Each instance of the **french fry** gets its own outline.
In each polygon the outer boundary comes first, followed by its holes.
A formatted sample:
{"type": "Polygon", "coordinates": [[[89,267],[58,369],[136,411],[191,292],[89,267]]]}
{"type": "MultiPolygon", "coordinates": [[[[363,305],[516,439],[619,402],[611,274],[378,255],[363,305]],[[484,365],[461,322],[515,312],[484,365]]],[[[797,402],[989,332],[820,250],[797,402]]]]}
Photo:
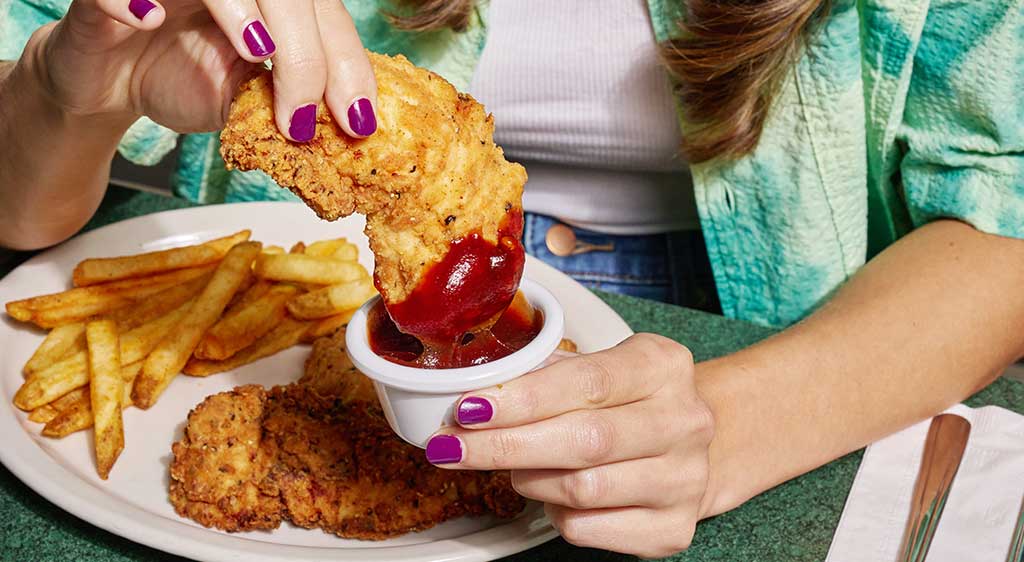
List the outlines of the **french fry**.
{"type": "Polygon", "coordinates": [[[14,395],[13,403],[20,409],[30,411],[42,405],[47,404],[69,392],[85,385],[88,381],[87,359],[85,351],[79,351],[30,376],[14,395]]]}
{"type": "MultiPolygon", "coordinates": [[[[50,404],[58,413],[54,418],[48,421],[42,431],[43,435],[56,438],[61,438],[76,432],[93,427],[94,420],[91,407],[91,398],[89,392],[89,385],[71,392],[50,404]]],[[[125,382],[122,403],[122,409],[131,405],[130,392],[131,382],[141,369],[142,362],[140,361],[121,367],[122,378],[125,382]]]]}
{"type": "Polygon", "coordinates": [[[330,285],[358,280],[368,275],[365,269],[357,263],[313,256],[302,254],[287,254],[285,255],[262,255],[257,258],[254,269],[255,274],[259,277],[271,280],[326,285],[330,285]]]}
{"type": "Polygon", "coordinates": [[[282,284],[273,286],[260,298],[228,312],[213,326],[205,334],[194,352],[194,356],[201,359],[223,360],[251,344],[275,327],[284,317],[286,303],[300,290],[296,287],[282,284]]]}
{"type": "Polygon", "coordinates": [[[237,311],[247,307],[252,303],[264,297],[275,284],[264,280],[259,280],[243,291],[242,289],[234,296],[231,302],[224,312],[224,317],[237,313],[237,311]]]}
{"type": "Polygon", "coordinates": [[[90,397],[85,395],[64,408],[52,419],[46,423],[41,432],[44,436],[56,438],[64,437],[70,434],[93,426],[94,420],[91,408],[90,397]]]}
{"type": "Polygon", "coordinates": [[[90,321],[86,326],[89,370],[90,404],[93,416],[94,436],[94,444],[98,475],[105,480],[124,447],[124,437],[122,413],[122,401],[125,383],[123,379],[116,322],[109,319],[90,321]]]}
{"type": "Polygon", "coordinates": [[[270,245],[272,246],[267,246],[263,249],[262,253],[267,254],[284,254],[285,252],[284,248],[280,246],[274,245],[270,245]]]}
{"type": "Polygon", "coordinates": [[[143,360],[163,339],[177,327],[191,310],[193,301],[187,301],[174,310],[157,319],[125,332],[120,338],[120,350],[121,361],[126,365],[143,360]]]}
{"type": "Polygon", "coordinates": [[[315,241],[306,247],[305,254],[317,257],[324,257],[338,259],[344,261],[356,261],[358,258],[358,251],[356,246],[350,243],[344,238],[315,241]]]}
{"type": "Polygon", "coordinates": [[[213,264],[194,268],[184,269],[140,279],[131,279],[100,285],[73,289],[59,293],[10,302],[6,306],[8,314],[17,320],[30,321],[43,328],[51,328],[65,324],[84,321],[96,315],[101,315],[132,304],[172,286],[185,283],[215,269],[213,264]]]}
{"type": "Polygon", "coordinates": [[[140,302],[131,306],[116,310],[105,316],[117,323],[118,331],[122,333],[131,330],[161,317],[178,308],[198,295],[208,283],[214,272],[210,271],[200,276],[179,285],[173,286],[144,299],[140,302]]]}
{"type": "MultiPolygon", "coordinates": [[[[87,384],[87,386],[74,390],[48,404],[36,409],[30,414],[29,419],[35,421],[32,416],[44,409],[49,409],[54,415],[44,414],[48,418],[39,422],[41,423],[48,424],[66,410],[77,402],[83,400],[89,402],[89,389],[87,384]]],[[[92,421],[91,410],[89,410],[88,423],[87,427],[91,427],[92,421]]]]}
{"type": "Polygon", "coordinates": [[[23,374],[29,375],[45,368],[73,353],[84,349],[85,327],[83,323],[74,323],[57,327],[50,331],[46,337],[23,368],[23,374]]]}
{"type": "Polygon", "coordinates": [[[359,280],[336,284],[300,295],[289,301],[287,307],[290,314],[298,319],[319,319],[335,315],[359,307],[377,293],[368,277],[359,280]]]}
{"type": "Polygon", "coordinates": [[[356,308],[342,313],[322,319],[313,324],[302,338],[300,343],[311,343],[317,339],[334,333],[337,330],[347,325],[356,310],[356,308]]]}
{"type": "Polygon", "coordinates": [[[298,240],[289,250],[289,254],[302,254],[305,252],[306,246],[304,242],[298,240]]]}
{"type": "Polygon", "coordinates": [[[50,404],[46,404],[33,410],[29,413],[28,420],[37,423],[45,424],[58,415],[59,411],[50,404]]]}
{"type": "Polygon", "coordinates": [[[168,334],[147,357],[140,373],[133,386],[132,399],[136,406],[145,409],[150,408],[166,387],[185,365],[203,335],[218,319],[244,279],[254,259],[260,254],[261,244],[257,242],[243,242],[233,247],[219,264],[209,284],[196,299],[186,316],[173,332],[168,334]]]}
{"type": "Polygon", "coordinates": [[[300,342],[304,334],[313,323],[286,317],[272,330],[248,347],[221,361],[192,358],[185,366],[183,373],[192,376],[203,377],[227,371],[253,362],[259,359],[273,355],[300,342]]]}
{"type": "Polygon", "coordinates": [[[157,273],[209,264],[219,261],[235,244],[248,240],[251,233],[248,229],[229,236],[194,245],[122,257],[86,259],[78,264],[73,271],[74,286],[81,287],[129,278],[141,277],[157,273]]]}

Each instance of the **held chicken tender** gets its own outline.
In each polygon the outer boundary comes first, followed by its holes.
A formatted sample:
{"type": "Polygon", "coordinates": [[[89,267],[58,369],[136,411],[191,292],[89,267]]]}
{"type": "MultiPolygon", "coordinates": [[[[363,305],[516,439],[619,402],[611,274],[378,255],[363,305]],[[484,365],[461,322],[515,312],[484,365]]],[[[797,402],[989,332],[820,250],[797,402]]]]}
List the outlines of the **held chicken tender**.
{"type": "Polygon", "coordinates": [[[471,96],[460,93],[440,76],[415,66],[402,56],[391,57],[369,53],[378,84],[377,132],[366,139],[351,139],[336,125],[325,105],[319,106],[316,136],[306,144],[289,142],[278,130],[274,121],[272,79],[266,72],[242,85],[221,135],[221,152],[229,168],[265,170],[277,183],[299,195],[321,218],[332,220],[358,212],[367,215],[366,233],[376,258],[375,282],[393,319],[403,332],[446,344],[488,323],[509,306],[518,286],[524,262],[521,197],[527,174],[522,166],[506,161],[502,151],[493,141],[493,120],[471,96]]]}

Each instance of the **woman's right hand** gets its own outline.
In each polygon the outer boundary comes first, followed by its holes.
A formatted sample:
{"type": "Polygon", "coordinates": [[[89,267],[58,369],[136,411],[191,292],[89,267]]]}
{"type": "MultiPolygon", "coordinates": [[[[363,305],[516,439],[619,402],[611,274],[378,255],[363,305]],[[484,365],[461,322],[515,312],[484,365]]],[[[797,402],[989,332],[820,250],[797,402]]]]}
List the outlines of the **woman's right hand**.
{"type": "Polygon", "coordinates": [[[352,21],[341,0],[166,0],[161,4],[153,0],[74,0],[65,18],[39,29],[32,37],[22,57],[52,102],[66,114],[100,117],[126,126],[142,115],[178,132],[212,131],[223,127],[235,90],[257,64],[271,58],[273,65],[276,122],[284,135],[295,141],[309,141],[315,133],[316,104],[323,98],[340,126],[352,137],[365,137],[375,132],[376,85],[373,72],[352,21]]]}

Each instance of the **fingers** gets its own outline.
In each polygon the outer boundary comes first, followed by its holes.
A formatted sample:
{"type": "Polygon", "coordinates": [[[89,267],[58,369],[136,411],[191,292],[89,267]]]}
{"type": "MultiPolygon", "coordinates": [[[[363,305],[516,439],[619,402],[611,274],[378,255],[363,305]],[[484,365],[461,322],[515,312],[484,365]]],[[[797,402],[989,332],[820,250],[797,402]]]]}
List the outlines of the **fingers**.
{"type": "Polygon", "coordinates": [[[481,430],[459,430],[434,436],[427,442],[426,453],[428,461],[446,468],[473,469],[507,469],[584,468],[631,459],[643,458],[663,454],[675,441],[675,436],[685,433],[684,424],[676,422],[680,415],[672,415],[671,404],[646,401],[597,411],[575,411],[544,421],[516,427],[481,430]]]}
{"type": "Polygon", "coordinates": [[[576,410],[600,409],[626,404],[649,397],[662,388],[671,378],[688,376],[692,369],[692,357],[684,346],[666,338],[647,334],[639,334],[606,351],[565,359],[497,387],[475,391],[463,398],[456,409],[456,418],[461,425],[474,428],[508,427],[531,423],[576,410]]]}
{"type": "Polygon", "coordinates": [[[511,473],[512,485],[519,494],[538,501],[579,509],[590,509],[620,507],[642,507],[663,508],[675,505],[678,501],[695,493],[702,493],[703,474],[697,474],[697,469],[688,469],[675,459],[661,456],[616,463],[578,470],[551,469],[543,470],[516,470],[511,473]]]}
{"type": "Polygon", "coordinates": [[[546,503],[545,511],[548,518],[566,541],[577,546],[595,548],[636,555],[642,558],[666,558],[690,547],[697,520],[685,509],[667,512],[645,508],[621,508],[590,510],[577,510],[546,503]]]}
{"type": "Polygon", "coordinates": [[[111,19],[132,29],[146,31],[158,28],[163,22],[166,16],[164,8],[155,0],[75,0],[69,8],[67,19],[70,25],[75,25],[77,31],[84,31],[83,25],[108,38],[110,34],[123,35],[130,30],[112,23],[111,19]]]}
{"type": "Polygon", "coordinates": [[[327,72],[325,56],[312,0],[260,0],[259,5],[271,32],[278,42],[277,51],[273,60],[275,118],[279,128],[285,136],[294,141],[305,142],[312,140],[315,134],[318,104],[324,95],[327,72]]]}
{"type": "Polygon", "coordinates": [[[377,93],[375,78],[369,59],[356,31],[353,21],[340,0],[315,0],[316,16],[327,62],[327,82],[325,99],[335,119],[347,134],[356,138],[366,137],[374,133],[378,126],[376,111],[377,93]]]}
{"type": "Polygon", "coordinates": [[[276,46],[261,12],[255,0],[204,0],[204,4],[218,26],[229,40],[240,57],[249,62],[258,63],[268,59],[276,50],[276,46]]]}

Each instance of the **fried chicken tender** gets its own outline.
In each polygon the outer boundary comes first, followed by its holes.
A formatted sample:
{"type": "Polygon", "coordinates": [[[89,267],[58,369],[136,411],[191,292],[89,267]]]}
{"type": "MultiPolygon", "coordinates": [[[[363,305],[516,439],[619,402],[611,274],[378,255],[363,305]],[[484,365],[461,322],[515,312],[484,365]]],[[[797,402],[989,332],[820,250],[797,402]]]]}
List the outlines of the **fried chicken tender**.
{"type": "MultiPolygon", "coordinates": [[[[454,517],[492,513],[500,517],[512,517],[523,510],[526,501],[512,490],[508,472],[445,471],[427,463],[422,452],[398,439],[390,430],[377,403],[357,399],[357,393],[349,393],[351,400],[322,395],[311,387],[297,383],[268,390],[253,384],[208,397],[190,413],[183,438],[174,444],[169,497],[177,512],[206,526],[232,531],[276,528],[283,520],[307,528],[317,527],[345,538],[378,540],[429,528],[454,517]]],[[[359,372],[331,367],[331,373],[346,373],[347,385],[358,384],[359,372]]]]}
{"type": "Polygon", "coordinates": [[[279,184],[299,195],[322,219],[333,220],[358,212],[367,216],[366,232],[376,259],[375,280],[387,303],[403,302],[431,266],[443,260],[452,242],[476,233],[495,246],[503,235],[518,239],[521,234],[521,197],[527,174],[522,166],[506,161],[502,151],[493,141],[494,121],[470,95],[461,94],[439,75],[414,66],[405,58],[368,53],[378,82],[377,132],[366,139],[351,139],[338,127],[323,103],[318,110],[316,135],[308,144],[291,143],[278,131],[274,119],[271,74],[263,73],[243,85],[232,106],[228,121],[221,135],[221,152],[229,169],[264,170],[279,184]]]}

